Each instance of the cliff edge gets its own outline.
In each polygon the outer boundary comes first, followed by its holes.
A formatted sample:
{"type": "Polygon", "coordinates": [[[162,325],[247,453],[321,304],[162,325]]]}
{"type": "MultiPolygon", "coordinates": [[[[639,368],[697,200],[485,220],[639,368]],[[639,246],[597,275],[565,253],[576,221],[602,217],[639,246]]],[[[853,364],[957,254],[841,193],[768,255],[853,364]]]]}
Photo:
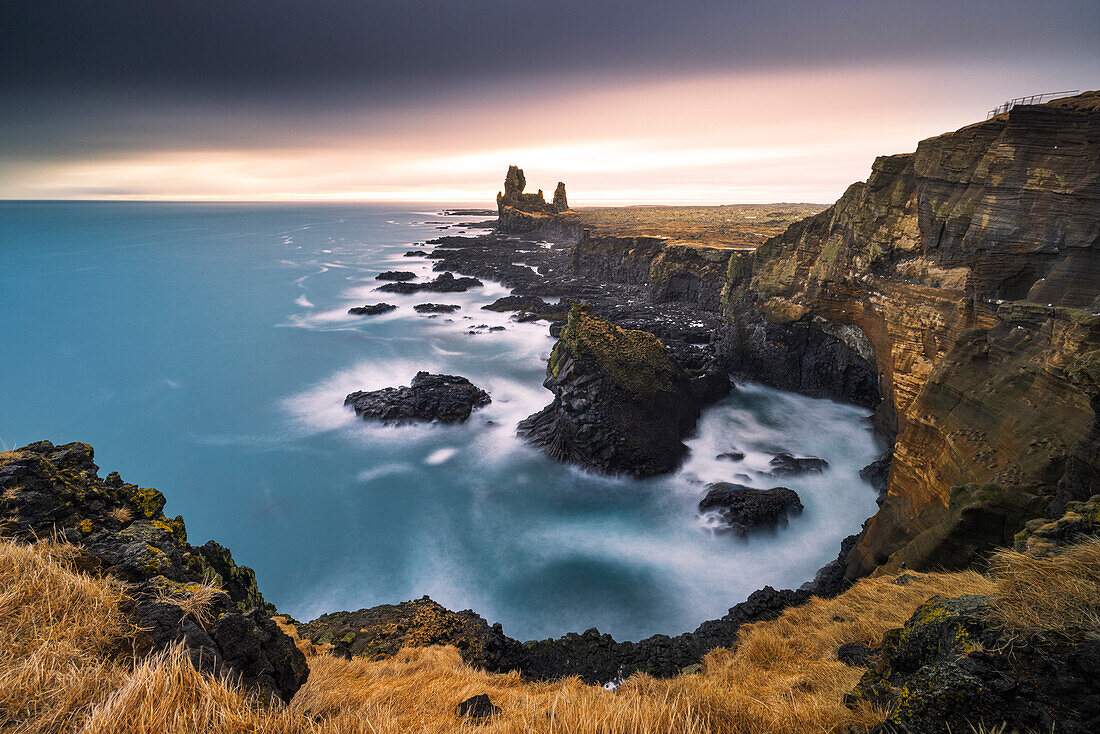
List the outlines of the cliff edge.
{"type": "Polygon", "coordinates": [[[1095,380],[1090,379],[1100,348],[1100,91],[1041,105],[1020,106],[987,121],[920,142],[915,153],[877,158],[867,182],[853,184],[831,208],[791,226],[753,253],[731,257],[721,301],[732,328],[728,348],[733,363],[752,366],[749,351],[769,348],[791,352],[790,333],[811,324],[843,337],[876,367],[884,400],[878,416],[880,428],[897,436],[884,504],[848,557],[849,578],[880,567],[962,567],[996,545],[1006,546],[1030,518],[1059,515],[1067,501],[1088,499],[1100,486],[1095,380]]]}

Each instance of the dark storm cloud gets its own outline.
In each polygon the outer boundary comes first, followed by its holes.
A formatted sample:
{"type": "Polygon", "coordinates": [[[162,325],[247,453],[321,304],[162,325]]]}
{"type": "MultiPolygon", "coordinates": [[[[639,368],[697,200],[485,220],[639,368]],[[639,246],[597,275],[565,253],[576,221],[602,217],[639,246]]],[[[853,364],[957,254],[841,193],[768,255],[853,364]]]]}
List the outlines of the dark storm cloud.
{"type": "Polygon", "coordinates": [[[30,0],[6,0],[0,10],[0,82],[7,93],[30,91],[184,89],[203,95],[271,94],[346,87],[384,89],[430,81],[435,84],[508,77],[633,71],[637,73],[672,72],[687,68],[742,69],[938,58],[962,55],[1011,55],[1052,48],[1065,52],[1094,49],[1100,36],[1100,6],[1095,2],[946,2],[940,1],[756,2],[559,0],[551,3],[520,0],[408,0],[385,3],[350,0],[30,0]]]}

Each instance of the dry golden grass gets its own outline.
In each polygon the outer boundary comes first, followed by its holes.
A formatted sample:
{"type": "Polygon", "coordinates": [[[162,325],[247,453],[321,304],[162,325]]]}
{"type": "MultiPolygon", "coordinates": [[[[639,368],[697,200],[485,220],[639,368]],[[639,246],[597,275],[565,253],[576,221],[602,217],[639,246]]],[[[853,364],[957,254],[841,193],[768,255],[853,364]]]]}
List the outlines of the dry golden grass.
{"type": "Polygon", "coordinates": [[[896,585],[889,576],[864,579],[836,599],[815,599],[773,621],[745,626],[735,649],[714,651],[706,656],[702,672],[664,681],[635,674],[614,693],[570,679],[548,683],[526,683],[516,674],[491,674],[465,666],[454,647],[410,648],[385,661],[341,660],[302,640],[296,642],[310,658],[311,677],[289,706],[264,704],[234,686],[195,671],[179,648],[139,661],[114,653],[130,632],[118,609],[125,592],[116,582],[79,575],[70,569],[71,550],[50,543],[27,547],[2,541],[0,545],[0,708],[0,731],[146,734],[208,732],[270,732],[274,734],[351,734],[571,732],[725,734],[864,731],[882,720],[881,711],[846,709],[841,700],[863,673],[836,660],[837,647],[849,641],[877,645],[886,630],[902,625],[919,605],[933,595],[1000,594],[1000,609],[1027,630],[1094,630],[1100,541],[1075,548],[1058,558],[1041,561],[1003,552],[995,563],[998,576],[993,580],[975,573],[913,574],[908,584],[896,585]],[[458,719],[453,710],[459,701],[484,692],[503,711],[482,726],[458,719]]]}
{"type": "Polygon", "coordinates": [[[211,578],[207,577],[203,584],[174,584],[159,587],[157,593],[157,601],[173,604],[181,609],[185,617],[190,616],[201,626],[206,628],[212,619],[211,605],[216,597],[225,593],[222,589],[214,584],[211,578]]]}
{"type": "Polygon", "coordinates": [[[121,584],[78,574],[70,569],[75,548],[43,541],[33,546],[21,546],[3,538],[0,542],[0,729],[24,732],[64,732],[76,730],[88,712],[123,673],[112,652],[132,632],[118,608],[125,595],[121,584]]]}
{"type": "Polygon", "coordinates": [[[0,465],[22,458],[25,455],[21,452],[13,450],[4,450],[0,452],[0,465]]]}
{"type": "Polygon", "coordinates": [[[132,520],[132,512],[129,508],[123,507],[114,507],[107,513],[111,518],[124,525],[128,523],[132,520]]]}
{"type": "Polygon", "coordinates": [[[996,580],[996,598],[992,608],[995,621],[1007,631],[1018,635],[1070,639],[1100,639],[1100,538],[1069,547],[1061,554],[1043,558],[1035,558],[1007,549],[996,553],[991,564],[991,572],[996,580]]]}
{"type": "Polygon", "coordinates": [[[597,235],[642,236],[663,236],[678,244],[714,247],[754,248],[764,243],[768,238],[784,231],[792,223],[826,209],[824,205],[778,203],[774,204],[736,204],[716,206],[655,206],[587,207],[574,210],[580,218],[583,225],[597,235]]]}

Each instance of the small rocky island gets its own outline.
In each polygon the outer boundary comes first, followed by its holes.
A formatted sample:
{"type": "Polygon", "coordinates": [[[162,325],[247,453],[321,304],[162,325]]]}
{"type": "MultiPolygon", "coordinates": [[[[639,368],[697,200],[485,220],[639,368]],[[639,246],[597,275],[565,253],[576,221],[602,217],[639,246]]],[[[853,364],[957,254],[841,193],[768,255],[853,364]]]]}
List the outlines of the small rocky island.
{"type": "Polygon", "coordinates": [[[474,409],[488,405],[491,401],[489,394],[471,383],[466,377],[436,374],[420,371],[413,378],[410,386],[389,387],[378,390],[353,392],[346,397],[344,405],[350,405],[358,415],[369,420],[377,420],[389,425],[404,425],[419,422],[458,423],[467,421],[474,409]]]}
{"type": "Polygon", "coordinates": [[[740,536],[747,536],[753,529],[784,527],[788,524],[788,516],[801,514],[804,508],[796,492],[786,487],[776,487],[762,490],[732,483],[722,482],[708,485],[708,493],[699,504],[700,512],[715,512],[730,530],[740,536]]]}
{"type": "Polygon", "coordinates": [[[520,423],[519,434],[558,460],[575,462],[602,472],[644,477],[676,469],[687,449],[681,440],[693,427],[703,404],[729,392],[729,381],[704,378],[695,381],[675,361],[665,346],[653,333],[624,329],[594,315],[588,306],[574,305],[549,359],[544,385],[554,393],[554,402],[520,423]]]}

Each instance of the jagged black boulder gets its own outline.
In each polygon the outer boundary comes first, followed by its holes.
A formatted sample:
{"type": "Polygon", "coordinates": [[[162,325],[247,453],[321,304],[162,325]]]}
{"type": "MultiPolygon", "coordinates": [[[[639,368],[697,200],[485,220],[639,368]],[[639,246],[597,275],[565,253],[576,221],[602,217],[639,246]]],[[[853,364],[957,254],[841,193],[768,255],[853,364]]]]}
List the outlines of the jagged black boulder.
{"type": "Polygon", "coordinates": [[[484,285],[481,280],[471,277],[456,278],[451,272],[443,272],[434,280],[422,283],[398,282],[388,283],[377,289],[378,291],[402,294],[413,294],[419,292],[433,292],[442,293],[465,292],[470,288],[484,285]]]}
{"type": "Polygon", "coordinates": [[[759,527],[773,528],[777,526],[786,526],[789,516],[800,514],[803,508],[797,493],[785,486],[761,490],[742,485],[722,482],[709,485],[707,494],[699,504],[699,510],[703,512],[716,512],[732,531],[740,535],[746,535],[752,530],[759,527]]]}
{"type": "Polygon", "coordinates": [[[462,307],[455,304],[422,303],[414,306],[414,310],[418,313],[452,313],[462,307]]]}
{"type": "Polygon", "coordinates": [[[396,305],[385,303],[378,303],[374,304],[370,304],[359,307],[352,307],[347,312],[352,315],[376,315],[388,312],[397,309],[396,305]]]}
{"type": "Polygon", "coordinates": [[[463,718],[482,719],[491,717],[499,713],[501,709],[493,704],[487,694],[478,694],[460,703],[456,708],[456,715],[463,718]]]}
{"type": "Polygon", "coordinates": [[[413,279],[417,276],[414,272],[408,271],[386,271],[375,276],[376,280],[401,281],[408,281],[413,279]]]}
{"type": "Polygon", "coordinates": [[[409,387],[390,387],[372,391],[360,391],[349,394],[345,400],[345,405],[350,405],[363,419],[375,419],[391,425],[400,425],[417,422],[457,423],[466,421],[474,409],[487,405],[492,401],[488,393],[475,386],[466,377],[432,374],[422,371],[413,378],[409,387]]]}

